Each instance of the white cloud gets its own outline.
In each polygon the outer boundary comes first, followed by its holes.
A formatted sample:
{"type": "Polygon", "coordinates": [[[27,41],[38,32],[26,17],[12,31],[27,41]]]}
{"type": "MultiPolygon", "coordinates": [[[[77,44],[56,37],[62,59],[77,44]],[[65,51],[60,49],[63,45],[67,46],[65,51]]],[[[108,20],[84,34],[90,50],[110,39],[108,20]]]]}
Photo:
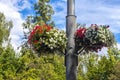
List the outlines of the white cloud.
{"type": "Polygon", "coordinates": [[[105,47],[104,47],[100,50],[102,51],[100,51],[96,54],[103,55],[107,55],[108,51],[107,53],[108,49],[105,47]]]}
{"type": "Polygon", "coordinates": [[[54,16],[53,14],[53,19],[55,22],[55,23],[59,29],[61,29],[65,30],[65,27],[66,23],[65,25],[66,19],[66,15],[67,17],[66,13],[67,13],[66,0],[61,0],[63,1],[56,1],[55,3],[51,3],[52,6],[55,12],[54,16]]]}
{"type": "Polygon", "coordinates": [[[15,11],[20,11],[24,9],[30,9],[31,7],[31,2],[30,4],[29,0],[0,0],[0,3],[4,5],[4,4],[15,11]]]}
{"type": "MultiPolygon", "coordinates": [[[[115,34],[116,34],[120,33],[120,1],[116,0],[109,0],[111,1],[103,0],[75,0],[75,10],[76,14],[75,14],[77,17],[77,22],[83,24],[88,24],[86,25],[95,24],[110,25],[110,30],[115,34]]],[[[55,23],[59,28],[64,29],[65,29],[66,25],[67,8],[67,1],[65,0],[59,0],[53,3],[52,4],[54,11],[55,9],[55,14],[53,16],[53,20],[54,18],[55,23]]]]}
{"type": "Polygon", "coordinates": [[[24,20],[23,20],[19,11],[20,11],[27,8],[29,9],[30,7],[30,3],[26,0],[0,0],[0,12],[4,13],[5,16],[7,20],[12,20],[13,22],[13,30],[12,28],[10,36],[11,38],[11,43],[16,51],[17,51],[17,47],[20,46],[21,40],[22,36],[23,38],[23,33],[22,24],[24,20]],[[24,2],[21,4],[17,4],[20,2],[24,2]]]}
{"type": "Polygon", "coordinates": [[[118,49],[120,49],[120,43],[117,44],[118,49]]]}
{"type": "MultiPolygon", "coordinates": [[[[91,24],[95,24],[93,23],[100,24],[106,24],[111,26],[110,28],[112,32],[117,33],[119,33],[120,29],[120,22],[119,24],[120,18],[120,14],[119,16],[120,12],[120,6],[118,5],[116,5],[112,3],[113,4],[108,4],[108,3],[104,1],[106,0],[98,0],[100,1],[96,0],[91,1],[89,0],[83,0],[85,1],[81,0],[76,0],[76,13],[78,22],[82,23],[91,24]]],[[[114,0],[110,0],[112,1],[108,1],[110,2],[114,2],[114,0]]]]}
{"type": "MultiPolygon", "coordinates": [[[[95,24],[93,23],[100,24],[104,24],[112,26],[110,27],[111,31],[115,33],[119,33],[120,29],[120,5],[116,5],[120,3],[117,2],[120,2],[120,1],[111,0],[111,1],[106,2],[106,0],[91,0],[93,1],[89,0],[75,0],[75,10],[77,18],[77,22],[81,23],[82,24],[95,24]]],[[[55,11],[55,13],[53,17],[53,18],[55,21],[56,25],[60,26],[63,25],[64,25],[65,28],[66,22],[65,24],[67,13],[67,0],[60,0],[58,1],[57,1],[53,3],[52,4],[53,7],[55,11]],[[60,7],[60,11],[59,9],[60,7]]]]}
{"type": "Polygon", "coordinates": [[[16,6],[18,10],[29,9],[30,9],[32,5],[31,4],[30,2],[29,4],[29,0],[20,0],[16,3],[21,3],[22,5],[17,4],[16,6]]]}

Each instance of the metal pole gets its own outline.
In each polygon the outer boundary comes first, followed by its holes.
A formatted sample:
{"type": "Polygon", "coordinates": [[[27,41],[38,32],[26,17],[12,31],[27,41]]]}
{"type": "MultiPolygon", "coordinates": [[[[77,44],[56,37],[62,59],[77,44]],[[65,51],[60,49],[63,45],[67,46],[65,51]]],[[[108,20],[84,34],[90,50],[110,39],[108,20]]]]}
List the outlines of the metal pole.
{"type": "Polygon", "coordinates": [[[75,13],[75,0],[67,0],[67,16],[73,15],[74,17],[75,13]]]}
{"type": "Polygon", "coordinates": [[[75,0],[67,0],[67,10],[66,25],[66,32],[68,40],[67,43],[66,53],[65,58],[66,72],[66,80],[77,80],[77,75],[76,77],[77,73],[77,68],[78,60],[78,56],[74,55],[76,54],[75,51],[76,53],[75,48],[75,42],[74,35],[76,28],[76,23],[75,8],[75,0]]]}

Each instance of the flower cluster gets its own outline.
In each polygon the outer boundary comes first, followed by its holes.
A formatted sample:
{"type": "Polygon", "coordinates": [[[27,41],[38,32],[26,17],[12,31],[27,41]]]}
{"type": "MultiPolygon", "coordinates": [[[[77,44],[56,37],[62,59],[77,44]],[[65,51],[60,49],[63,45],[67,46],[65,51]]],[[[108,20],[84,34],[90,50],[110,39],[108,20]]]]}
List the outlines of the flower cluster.
{"type": "Polygon", "coordinates": [[[35,26],[33,30],[31,32],[28,38],[28,43],[33,44],[33,43],[37,43],[38,41],[39,40],[33,38],[38,38],[34,35],[38,34],[42,36],[45,32],[47,32],[51,30],[51,27],[47,25],[43,25],[45,26],[35,26]]]}
{"type": "Polygon", "coordinates": [[[49,52],[54,53],[55,51],[59,51],[64,52],[64,50],[66,46],[66,36],[64,31],[56,29],[57,28],[51,28],[50,26],[46,25],[42,26],[35,26],[35,27],[31,32],[29,37],[28,38],[28,42],[34,49],[36,51],[40,53],[42,52],[46,53],[44,52],[49,52]]]}
{"type": "Polygon", "coordinates": [[[81,27],[76,31],[75,36],[76,40],[76,44],[78,48],[81,47],[85,47],[86,49],[86,51],[96,51],[97,53],[97,51],[102,49],[102,47],[109,47],[113,45],[115,41],[114,39],[114,35],[110,31],[108,28],[110,27],[106,25],[101,25],[99,26],[95,24],[93,24],[88,28],[83,28],[85,27],[81,28],[81,27]]]}

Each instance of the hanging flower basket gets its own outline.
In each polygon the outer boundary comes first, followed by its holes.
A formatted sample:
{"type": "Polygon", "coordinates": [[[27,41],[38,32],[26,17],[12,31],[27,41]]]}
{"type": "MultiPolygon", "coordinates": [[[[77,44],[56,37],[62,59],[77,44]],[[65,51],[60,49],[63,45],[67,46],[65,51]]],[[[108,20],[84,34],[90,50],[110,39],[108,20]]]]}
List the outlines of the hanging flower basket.
{"type": "Polygon", "coordinates": [[[77,48],[80,49],[82,47],[84,47],[85,51],[96,51],[97,53],[97,51],[102,49],[104,47],[109,47],[113,46],[114,42],[115,44],[114,36],[110,30],[109,31],[109,26],[103,25],[97,26],[99,25],[94,24],[93,26],[93,24],[88,28],[82,27],[78,28],[75,34],[75,40],[77,48]]]}
{"type": "Polygon", "coordinates": [[[59,51],[64,52],[64,50],[66,46],[66,36],[64,31],[56,29],[57,28],[53,28],[47,25],[42,25],[44,26],[35,26],[33,30],[31,32],[28,38],[28,42],[35,51],[39,53],[54,53],[55,51],[59,51]]]}

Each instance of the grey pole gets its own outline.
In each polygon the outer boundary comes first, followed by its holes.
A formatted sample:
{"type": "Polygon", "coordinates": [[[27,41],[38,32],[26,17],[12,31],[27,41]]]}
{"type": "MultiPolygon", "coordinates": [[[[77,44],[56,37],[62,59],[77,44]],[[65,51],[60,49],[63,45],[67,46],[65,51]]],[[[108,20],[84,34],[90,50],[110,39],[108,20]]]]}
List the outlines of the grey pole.
{"type": "Polygon", "coordinates": [[[67,16],[71,15],[75,15],[75,0],[67,0],[67,16]]]}
{"type": "Polygon", "coordinates": [[[75,51],[76,53],[75,48],[75,42],[74,35],[76,28],[76,23],[75,8],[75,0],[67,0],[67,10],[66,25],[66,30],[67,38],[68,38],[66,51],[65,58],[66,72],[66,80],[77,80],[77,70],[78,58],[77,60],[78,57],[74,54],[76,54],[75,51]]]}

